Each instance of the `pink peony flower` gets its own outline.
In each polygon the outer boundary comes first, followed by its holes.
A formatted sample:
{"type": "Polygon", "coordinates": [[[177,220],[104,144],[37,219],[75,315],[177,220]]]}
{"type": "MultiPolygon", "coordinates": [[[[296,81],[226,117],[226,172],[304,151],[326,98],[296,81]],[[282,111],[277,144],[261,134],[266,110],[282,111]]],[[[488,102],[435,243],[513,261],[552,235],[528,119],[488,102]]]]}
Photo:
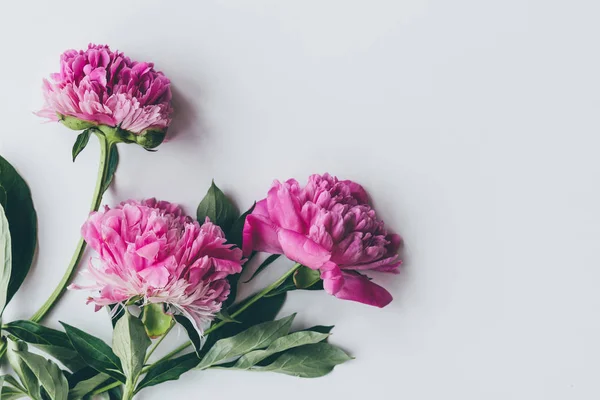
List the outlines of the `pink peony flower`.
{"type": "Polygon", "coordinates": [[[208,220],[202,225],[186,216],[178,206],[167,202],[150,199],[140,202],[129,200],[112,209],[105,207],[104,211],[92,213],[81,229],[84,240],[99,254],[99,260],[90,260],[89,268],[81,273],[93,283],[86,285],[73,284],[69,289],[82,289],[98,291],[97,295],[89,298],[89,302],[95,302],[97,311],[102,306],[126,302],[132,298],[139,299],[144,303],[165,303],[171,310],[178,311],[194,322],[200,332],[220,309],[230,290],[226,276],[241,272],[242,251],[227,244],[222,230],[208,220]]]}
{"type": "Polygon", "coordinates": [[[152,63],[133,61],[120,52],[112,52],[108,46],[90,44],[85,51],[68,50],[61,57],[61,72],[50,75],[52,81],[44,80],[45,106],[37,115],[56,121],[71,117],[94,124],[116,127],[136,135],[142,134],[145,130],[165,131],[170,123],[171,108],[170,104],[171,98],[170,81],[163,73],[155,71],[152,63]]]}
{"type": "Polygon", "coordinates": [[[275,181],[266,198],[257,203],[253,213],[247,217],[243,235],[243,254],[248,255],[254,250],[283,255],[310,268],[320,270],[325,290],[339,298],[381,307],[391,303],[391,294],[368,279],[362,272],[369,270],[397,272],[401,261],[397,255],[402,240],[398,235],[388,234],[382,221],[377,218],[374,210],[369,206],[367,192],[359,185],[350,181],[341,181],[334,177],[327,175],[311,175],[307,184],[303,189],[293,178],[283,183],[275,181]]]}

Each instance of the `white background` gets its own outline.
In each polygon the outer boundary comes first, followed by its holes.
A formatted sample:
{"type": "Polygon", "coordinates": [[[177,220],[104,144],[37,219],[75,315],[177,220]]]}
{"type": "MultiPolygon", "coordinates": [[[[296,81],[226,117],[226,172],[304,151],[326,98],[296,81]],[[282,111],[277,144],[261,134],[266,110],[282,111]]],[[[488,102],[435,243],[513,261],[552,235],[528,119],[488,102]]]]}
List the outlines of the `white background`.
{"type": "MultiPolygon", "coordinates": [[[[107,43],[138,60],[152,61],[172,79],[176,112],[169,142],[153,154],[131,145],[120,145],[121,162],[114,185],[104,202],[153,196],[180,203],[192,214],[212,179],[244,209],[265,195],[273,179],[296,178],[303,182],[309,174],[327,172],[364,184],[384,221],[405,238],[405,267],[401,275],[375,277],[394,294],[395,301],[383,310],[338,300],[323,293],[294,293],[283,313],[299,312],[296,325],[335,324],[333,342],[349,350],[356,358],[322,379],[303,380],[281,375],[222,371],[190,372],[180,380],[142,391],[140,399],[246,398],[251,399],[344,399],[594,400],[600,397],[600,267],[599,263],[600,217],[599,109],[600,105],[599,7],[596,1],[507,0],[271,1],[3,1],[0,5],[0,153],[14,164],[30,184],[39,218],[39,255],[26,283],[11,304],[5,319],[28,318],[48,296],[66,268],[87,212],[96,173],[98,146],[94,139],[74,165],[69,157],[76,134],[57,124],[44,124],[31,113],[42,106],[41,79],[58,69],[59,54],[67,48],[84,48],[88,42],[107,43]]],[[[111,340],[107,315],[84,304],[86,293],[69,293],[46,321],[56,328],[60,319],[111,340]]],[[[289,266],[282,262],[257,284],[265,284],[289,266]]],[[[184,338],[175,334],[165,350],[184,338]]]]}

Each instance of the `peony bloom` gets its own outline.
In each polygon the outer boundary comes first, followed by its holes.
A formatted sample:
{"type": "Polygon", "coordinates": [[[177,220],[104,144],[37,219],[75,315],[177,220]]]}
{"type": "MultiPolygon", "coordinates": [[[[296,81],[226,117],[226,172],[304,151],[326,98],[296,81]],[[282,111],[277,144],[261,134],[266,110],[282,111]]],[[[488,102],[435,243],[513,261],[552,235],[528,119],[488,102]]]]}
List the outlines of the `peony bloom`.
{"type": "Polygon", "coordinates": [[[293,178],[283,183],[275,181],[266,198],[257,203],[253,213],[247,217],[243,235],[243,254],[248,255],[254,250],[283,255],[312,269],[320,270],[325,290],[339,298],[381,307],[391,302],[392,296],[383,288],[370,281],[362,272],[369,270],[396,272],[401,262],[398,255],[401,239],[398,235],[388,234],[382,221],[377,218],[374,210],[369,206],[366,191],[359,185],[350,181],[342,181],[325,173],[325,175],[311,175],[307,184],[303,189],[293,178]]]}
{"type": "Polygon", "coordinates": [[[71,289],[85,289],[97,291],[96,295],[88,299],[98,307],[119,303],[123,304],[132,299],[144,303],[164,303],[173,311],[178,311],[195,323],[197,329],[201,331],[220,309],[230,290],[227,276],[241,271],[242,251],[227,244],[222,230],[207,219],[203,226],[184,215],[178,206],[167,202],[151,199],[140,202],[127,201],[112,209],[105,207],[104,211],[92,213],[81,229],[84,240],[99,254],[99,260],[90,260],[88,269],[81,273],[93,283],[86,285],[71,284],[71,289]]]}
{"type": "Polygon", "coordinates": [[[155,71],[152,63],[133,61],[120,52],[112,52],[108,46],[90,44],[86,51],[67,50],[61,57],[61,71],[51,75],[51,81],[44,80],[45,107],[36,114],[54,121],[62,120],[67,126],[76,129],[83,129],[95,125],[117,128],[131,141],[136,141],[147,147],[156,147],[162,140],[171,121],[171,98],[170,81],[163,73],[155,71]],[[145,136],[148,132],[152,138],[147,146],[138,136],[145,136]]]}

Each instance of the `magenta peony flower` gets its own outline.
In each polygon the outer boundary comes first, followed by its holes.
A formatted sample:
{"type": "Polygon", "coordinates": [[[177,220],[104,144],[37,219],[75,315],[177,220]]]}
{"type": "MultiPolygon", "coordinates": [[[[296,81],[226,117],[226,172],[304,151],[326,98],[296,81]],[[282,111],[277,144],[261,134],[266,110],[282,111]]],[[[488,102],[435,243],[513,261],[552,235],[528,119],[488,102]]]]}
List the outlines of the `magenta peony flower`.
{"type": "Polygon", "coordinates": [[[396,272],[401,262],[398,255],[401,239],[398,235],[388,234],[382,221],[377,218],[374,210],[369,206],[366,191],[359,185],[350,181],[341,181],[327,174],[311,176],[307,185],[302,189],[296,180],[291,179],[284,183],[275,181],[266,198],[257,203],[253,213],[247,217],[243,235],[243,254],[248,255],[254,250],[283,255],[310,268],[320,270],[325,290],[339,298],[381,307],[390,303],[393,297],[383,288],[370,281],[362,272],[369,270],[396,272]]]}
{"type": "MultiPolygon", "coordinates": [[[[86,51],[67,50],[61,57],[61,71],[51,75],[52,82],[44,80],[45,107],[37,114],[55,121],[62,120],[66,125],[75,129],[84,129],[92,125],[101,125],[120,129],[136,136],[151,132],[156,135],[162,133],[161,141],[171,120],[171,92],[169,79],[160,72],[154,71],[152,63],[133,61],[120,52],[112,52],[108,46],[90,44],[86,51]]],[[[135,137],[130,141],[137,141],[135,137]]]]}
{"type": "Polygon", "coordinates": [[[90,260],[88,269],[81,273],[93,282],[87,286],[74,284],[70,289],[85,289],[98,291],[97,295],[89,298],[89,302],[95,302],[97,310],[102,306],[126,302],[131,299],[139,299],[143,303],[164,303],[173,311],[178,311],[193,321],[199,331],[220,311],[222,303],[227,297],[230,289],[226,276],[241,272],[242,251],[227,243],[222,230],[207,219],[203,226],[184,215],[178,206],[167,202],[151,199],[140,202],[127,201],[112,209],[105,207],[104,211],[92,213],[82,228],[82,237],[99,254],[100,260],[90,260]]]}

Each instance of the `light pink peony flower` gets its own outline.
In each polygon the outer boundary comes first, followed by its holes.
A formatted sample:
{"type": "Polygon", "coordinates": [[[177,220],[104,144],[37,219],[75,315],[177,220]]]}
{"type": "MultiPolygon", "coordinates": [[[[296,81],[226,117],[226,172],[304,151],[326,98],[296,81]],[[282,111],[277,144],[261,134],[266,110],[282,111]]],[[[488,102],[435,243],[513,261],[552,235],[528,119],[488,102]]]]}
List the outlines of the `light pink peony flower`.
{"type": "Polygon", "coordinates": [[[99,254],[100,260],[90,260],[88,269],[81,273],[93,283],[86,285],[73,284],[70,288],[98,291],[97,295],[89,298],[89,302],[95,302],[97,310],[102,306],[126,302],[133,298],[140,299],[144,303],[163,303],[192,320],[200,331],[220,311],[222,303],[228,296],[230,289],[227,276],[241,271],[242,251],[227,244],[222,230],[207,219],[203,225],[186,217],[178,206],[167,202],[151,199],[140,202],[127,201],[112,209],[105,207],[104,211],[92,213],[82,228],[82,237],[99,254]]]}
{"type": "Polygon", "coordinates": [[[350,181],[341,181],[334,177],[327,175],[311,175],[307,184],[303,189],[293,178],[283,183],[275,181],[266,198],[257,203],[253,213],[247,217],[243,235],[243,249],[246,256],[254,250],[281,254],[312,269],[320,270],[325,290],[341,299],[351,300],[380,307],[387,305],[392,299],[391,293],[370,281],[362,272],[369,270],[396,272],[401,262],[397,253],[401,244],[401,238],[397,235],[388,233],[368,203],[368,197],[362,186],[350,181]]]}
{"type": "Polygon", "coordinates": [[[133,61],[120,52],[112,52],[108,46],[90,44],[86,51],[67,50],[61,57],[61,71],[50,76],[52,81],[44,80],[45,107],[37,114],[55,121],[68,117],[73,117],[79,120],[112,127],[116,127],[137,135],[147,130],[165,131],[170,123],[171,107],[170,103],[171,99],[170,81],[163,73],[155,71],[152,63],[133,61]]]}

